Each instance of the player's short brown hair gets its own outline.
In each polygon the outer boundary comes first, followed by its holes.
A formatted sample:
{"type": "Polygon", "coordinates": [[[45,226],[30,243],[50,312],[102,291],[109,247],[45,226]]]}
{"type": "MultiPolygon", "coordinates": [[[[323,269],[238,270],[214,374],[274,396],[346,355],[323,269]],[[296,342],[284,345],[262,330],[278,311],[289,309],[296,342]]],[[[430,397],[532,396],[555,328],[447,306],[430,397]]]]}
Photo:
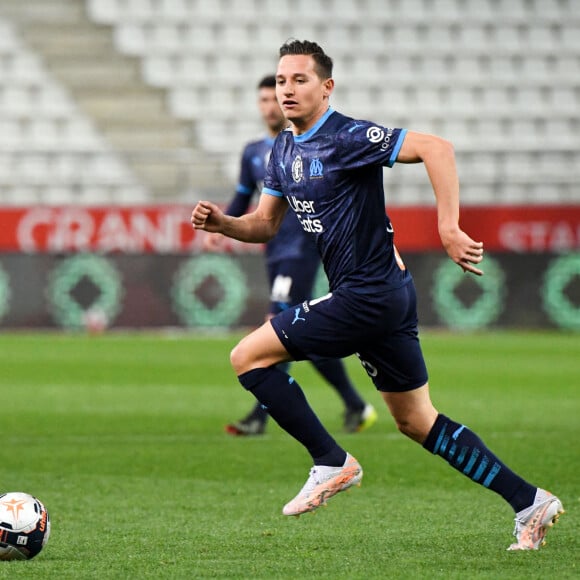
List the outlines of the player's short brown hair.
{"type": "Polygon", "coordinates": [[[302,41],[294,39],[290,39],[283,44],[279,50],[279,57],[290,55],[307,55],[311,56],[315,62],[315,71],[321,79],[327,79],[332,77],[333,64],[332,60],[317,43],[306,40],[302,41]]]}

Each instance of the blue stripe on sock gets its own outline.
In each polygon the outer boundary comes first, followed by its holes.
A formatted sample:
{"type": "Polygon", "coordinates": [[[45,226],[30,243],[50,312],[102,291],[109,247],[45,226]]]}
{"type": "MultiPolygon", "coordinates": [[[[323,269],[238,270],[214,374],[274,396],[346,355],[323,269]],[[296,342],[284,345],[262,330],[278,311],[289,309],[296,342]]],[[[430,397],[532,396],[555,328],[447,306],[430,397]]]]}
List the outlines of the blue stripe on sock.
{"type": "Polygon", "coordinates": [[[449,442],[449,438],[448,436],[444,437],[444,438],[440,448],[440,455],[443,455],[446,449],[449,442]]]}
{"type": "Polygon", "coordinates": [[[501,470],[501,466],[500,464],[496,462],[485,479],[483,483],[483,486],[487,488],[492,482],[496,476],[501,470]]]}
{"type": "Polygon", "coordinates": [[[488,456],[484,456],[481,461],[475,473],[472,478],[473,482],[477,482],[479,481],[488,465],[489,461],[487,457],[488,456]]]}
{"type": "Polygon", "coordinates": [[[453,440],[457,440],[457,439],[462,431],[466,428],[465,425],[461,425],[453,434],[452,436],[453,440]]]}
{"type": "Polygon", "coordinates": [[[463,472],[465,475],[469,475],[477,459],[480,454],[480,452],[478,449],[474,449],[466,466],[463,472]]]}
{"type": "Polygon", "coordinates": [[[457,448],[457,444],[453,443],[449,450],[447,457],[447,461],[451,461],[454,455],[457,448]]]}
{"type": "Polygon", "coordinates": [[[291,384],[293,384],[295,380],[293,377],[289,377],[288,379],[288,383],[291,384]]]}
{"type": "Polygon", "coordinates": [[[466,454],[469,449],[467,446],[462,447],[462,448],[460,453],[455,464],[458,467],[462,464],[466,454]]]}
{"type": "Polygon", "coordinates": [[[445,423],[440,432],[433,451],[433,454],[437,454],[442,441],[445,434],[447,423],[445,423]]]}

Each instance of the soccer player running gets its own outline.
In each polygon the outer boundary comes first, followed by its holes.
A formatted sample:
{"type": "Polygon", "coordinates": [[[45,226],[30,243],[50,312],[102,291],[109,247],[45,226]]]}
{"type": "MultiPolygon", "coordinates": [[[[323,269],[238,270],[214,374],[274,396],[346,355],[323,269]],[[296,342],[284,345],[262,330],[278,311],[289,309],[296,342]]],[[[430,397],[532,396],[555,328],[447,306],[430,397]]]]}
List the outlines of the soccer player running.
{"type": "Polygon", "coordinates": [[[299,494],[282,508],[285,515],[297,515],[314,510],[335,494],[361,482],[363,467],[332,438],[312,411],[297,383],[275,365],[291,359],[299,360],[311,355],[343,357],[356,352],[393,416],[399,430],[475,482],[500,494],[515,510],[515,540],[509,550],[538,550],[547,530],[564,510],[558,497],[525,481],[505,465],[470,428],[438,412],[430,399],[427,373],[418,337],[415,287],[393,244],[394,230],[384,210],[382,166],[423,162],[435,194],[440,238],[448,256],[466,272],[482,276],[483,244],[470,238],[459,226],[459,186],[452,144],[438,137],[400,129],[393,129],[343,116],[328,105],[333,88],[332,61],[315,42],[290,40],[279,49],[276,95],[291,128],[280,133],[274,144],[257,210],[238,218],[225,216],[216,205],[202,200],[192,211],[192,226],[248,242],[262,242],[273,238],[290,204],[305,229],[314,234],[332,291],[324,297],[299,304],[284,311],[241,340],[231,353],[231,362],[241,384],[268,408],[271,416],[309,451],[315,465],[299,494]]]}
{"type": "MultiPolygon", "coordinates": [[[[281,224],[277,234],[266,246],[266,261],[271,292],[269,318],[294,305],[311,299],[314,284],[320,265],[320,259],[315,243],[292,213],[288,212],[281,224]]],[[[258,82],[258,106],[261,117],[269,134],[262,139],[248,143],[244,149],[242,156],[239,181],[235,195],[225,211],[227,215],[239,217],[247,212],[254,193],[261,190],[267,164],[275,137],[289,124],[281,110],[276,97],[276,80],[274,75],[267,75],[258,82]]],[[[352,384],[341,360],[312,355],[311,361],[319,373],[337,392],[344,404],[344,431],[352,433],[361,431],[376,423],[377,413],[373,406],[365,402],[352,384]]],[[[264,434],[269,412],[258,402],[246,417],[226,426],[226,432],[233,435],[247,436],[264,434]]],[[[223,237],[217,234],[205,236],[203,246],[206,251],[215,251],[221,249],[223,237]]],[[[288,372],[290,364],[286,362],[277,366],[281,371],[288,372]]]]}

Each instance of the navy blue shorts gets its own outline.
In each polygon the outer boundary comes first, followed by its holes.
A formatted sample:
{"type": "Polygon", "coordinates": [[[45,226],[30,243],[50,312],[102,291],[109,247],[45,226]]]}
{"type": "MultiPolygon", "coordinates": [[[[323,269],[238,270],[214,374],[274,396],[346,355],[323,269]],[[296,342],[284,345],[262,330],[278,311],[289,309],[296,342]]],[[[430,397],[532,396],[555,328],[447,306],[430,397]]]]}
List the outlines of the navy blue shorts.
{"type": "Polygon", "coordinates": [[[404,392],[420,387],[429,380],[418,337],[418,327],[415,286],[410,278],[407,284],[399,288],[371,295],[363,294],[351,289],[342,288],[324,297],[303,302],[283,311],[271,320],[272,326],[286,349],[295,360],[303,360],[315,355],[330,358],[342,358],[356,353],[378,390],[386,392],[404,392]]]}
{"type": "Polygon", "coordinates": [[[277,314],[295,304],[311,299],[314,285],[320,264],[320,260],[317,254],[312,258],[305,257],[294,259],[287,259],[268,264],[268,274],[271,292],[270,299],[270,314],[277,314]]]}

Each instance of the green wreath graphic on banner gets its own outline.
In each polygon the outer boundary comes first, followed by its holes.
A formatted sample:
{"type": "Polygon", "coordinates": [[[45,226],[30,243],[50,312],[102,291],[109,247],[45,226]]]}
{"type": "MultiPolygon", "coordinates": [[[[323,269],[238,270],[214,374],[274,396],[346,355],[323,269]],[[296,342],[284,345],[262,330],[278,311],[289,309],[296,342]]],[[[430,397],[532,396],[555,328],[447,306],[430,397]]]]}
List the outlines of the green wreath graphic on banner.
{"type": "Polygon", "coordinates": [[[237,322],[244,310],[248,294],[247,281],[245,274],[236,261],[226,256],[216,255],[205,255],[190,259],[183,264],[175,274],[172,290],[174,305],[174,310],[182,321],[189,326],[229,326],[237,322]],[[219,285],[222,295],[215,305],[209,307],[195,294],[210,278],[219,285]]]}
{"type": "Polygon", "coordinates": [[[580,254],[574,254],[560,257],[552,261],[545,273],[542,294],[544,309],[552,321],[560,327],[573,330],[580,330],[580,305],[576,305],[566,296],[565,291],[567,285],[576,277],[580,277],[580,254]]]}
{"type": "Polygon", "coordinates": [[[469,330],[483,328],[497,319],[503,307],[504,274],[498,262],[486,256],[484,267],[485,276],[472,276],[471,281],[475,283],[482,292],[472,305],[466,306],[454,292],[465,279],[466,274],[453,262],[446,259],[434,273],[434,286],[432,292],[435,309],[440,319],[453,328],[469,330]]]}
{"type": "Polygon", "coordinates": [[[116,268],[105,257],[89,254],[82,254],[66,259],[52,272],[48,290],[48,299],[52,306],[52,313],[55,320],[64,327],[71,328],[85,327],[87,314],[91,311],[101,313],[108,325],[116,317],[120,310],[124,290],[121,278],[116,268]],[[85,307],[74,298],[72,292],[82,279],[90,281],[100,292],[91,304],[85,307]]]}
{"type": "Polygon", "coordinates": [[[8,311],[11,295],[9,277],[6,273],[4,269],[0,265],[0,321],[8,311]]]}

